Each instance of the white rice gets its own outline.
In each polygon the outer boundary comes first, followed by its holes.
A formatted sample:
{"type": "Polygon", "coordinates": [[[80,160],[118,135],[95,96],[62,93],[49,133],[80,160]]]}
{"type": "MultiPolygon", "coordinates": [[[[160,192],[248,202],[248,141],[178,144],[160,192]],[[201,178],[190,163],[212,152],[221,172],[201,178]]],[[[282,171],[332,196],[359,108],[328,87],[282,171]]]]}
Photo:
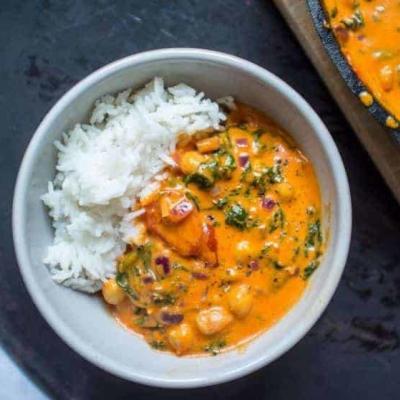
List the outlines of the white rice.
{"type": "Polygon", "coordinates": [[[126,245],[136,234],[134,219],[145,210],[130,211],[136,199],[156,189],[158,177],[165,165],[174,163],[170,155],[174,149],[178,135],[183,132],[190,134],[210,128],[218,129],[225,118],[218,105],[185,84],[180,84],[166,89],[162,78],[156,78],[140,91],[132,94],[132,90],[123,91],[115,96],[107,95],[96,101],[89,124],[78,124],[70,131],[64,134],[62,140],[55,143],[58,153],[57,174],[53,182],[48,183],[48,192],[41,198],[49,209],[55,231],[54,243],[48,247],[44,261],[55,281],[71,288],[91,292],[99,290],[103,281],[115,274],[117,257],[124,252],[126,245]]]}

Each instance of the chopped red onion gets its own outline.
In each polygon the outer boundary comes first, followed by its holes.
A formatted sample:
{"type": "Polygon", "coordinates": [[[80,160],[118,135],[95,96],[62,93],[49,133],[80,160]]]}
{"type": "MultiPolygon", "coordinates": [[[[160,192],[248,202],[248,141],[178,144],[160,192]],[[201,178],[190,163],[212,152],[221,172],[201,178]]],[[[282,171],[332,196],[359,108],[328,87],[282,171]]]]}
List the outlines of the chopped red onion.
{"type": "Polygon", "coordinates": [[[167,275],[169,274],[171,269],[170,267],[170,263],[168,257],[164,256],[160,256],[155,259],[155,261],[156,265],[160,265],[163,267],[163,271],[165,275],[167,275]]]}
{"type": "Polygon", "coordinates": [[[257,260],[253,260],[249,262],[249,265],[250,269],[254,271],[259,269],[259,265],[257,260]]]}
{"type": "Polygon", "coordinates": [[[193,278],[200,280],[204,280],[208,279],[208,275],[204,274],[206,273],[198,272],[193,272],[192,274],[193,278]]]}
{"type": "Polygon", "coordinates": [[[173,313],[165,311],[163,311],[160,316],[163,323],[164,322],[166,324],[179,324],[184,319],[183,314],[179,313],[173,313]]]}
{"type": "Polygon", "coordinates": [[[144,284],[150,284],[154,282],[154,281],[153,277],[149,276],[144,276],[143,279],[142,278],[144,284]]]}
{"type": "Polygon", "coordinates": [[[249,160],[249,155],[246,153],[241,153],[239,156],[239,165],[242,167],[244,167],[248,164],[249,160]]]}
{"type": "Polygon", "coordinates": [[[248,142],[247,138],[238,138],[237,140],[236,138],[236,143],[238,147],[246,147],[248,146],[248,142]]]}
{"type": "Polygon", "coordinates": [[[264,197],[263,196],[262,203],[262,207],[266,209],[270,210],[274,208],[276,204],[276,201],[270,198],[264,197]]]}

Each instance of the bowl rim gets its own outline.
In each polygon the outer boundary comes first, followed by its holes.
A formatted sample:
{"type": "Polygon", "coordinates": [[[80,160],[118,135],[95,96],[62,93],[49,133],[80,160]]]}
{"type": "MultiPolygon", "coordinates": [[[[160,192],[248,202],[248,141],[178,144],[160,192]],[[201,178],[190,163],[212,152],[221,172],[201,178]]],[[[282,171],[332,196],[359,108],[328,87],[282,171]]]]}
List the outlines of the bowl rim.
{"type": "Polygon", "coordinates": [[[230,381],[251,373],[275,360],[291,348],[304,336],[320,317],[334,294],[345,266],[350,244],[352,217],[350,191],[347,176],[337,148],[327,129],[316,113],[301,95],[274,74],[251,62],[229,54],[210,50],[194,48],[170,48],[148,51],[131,55],[108,64],[93,72],[66,92],[47,113],[33,135],[22,159],[15,186],[12,213],[12,226],[14,246],[19,268],[24,282],[33,301],[46,321],[65,343],[89,362],[108,372],[125,379],[150,386],[169,388],[191,388],[208,386],[230,381]],[[28,249],[24,240],[23,223],[26,213],[24,205],[29,174],[37,154],[37,150],[41,140],[48,132],[48,128],[62,110],[81,93],[104,79],[125,68],[149,62],[184,58],[196,61],[211,61],[239,70],[277,87],[295,106],[299,113],[303,114],[313,127],[313,133],[319,140],[324,149],[337,191],[340,194],[335,215],[337,226],[341,233],[337,243],[337,252],[335,256],[335,267],[331,271],[324,295],[311,309],[306,320],[289,333],[286,340],[269,353],[264,354],[242,366],[211,377],[195,379],[159,378],[151,377],[132,370],[105,356],[98,356],[47,304],[46,297],[35,281],[29,270],[30,263],[28,249]]]}

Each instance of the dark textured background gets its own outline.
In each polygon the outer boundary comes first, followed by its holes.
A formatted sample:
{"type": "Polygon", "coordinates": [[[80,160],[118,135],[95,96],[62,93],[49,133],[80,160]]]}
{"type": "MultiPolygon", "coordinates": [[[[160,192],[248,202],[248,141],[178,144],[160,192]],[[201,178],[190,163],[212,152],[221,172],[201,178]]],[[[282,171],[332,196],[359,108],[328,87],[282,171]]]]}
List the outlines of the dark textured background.
{"type": "Polygon", "coordinates": [[[91,1],[87,0],[39,1],[2,0],[0,8],[0,118],[2,125],[0,136],[0,178],[1,186],[0,207],[2,222],[0,229],[0,339],[17,362],[29,371],[31,376],[56,399],[201,399],[239,399],[250,396],[254,399],[319,399],[398,399],[400,391],[399,309],[400,305],[400,210],[370,160],[332,100],[272,3],[266,0],[91,1]],[[46,324],[30,300],[21,280],[13,252],[10,223],[13,186],[23,152],[40,120],[57,99],[75,83],[97,68],[118,58],[144,50],[173,46],[201,47],[225,51],[248,59],[270,70],[288,82],[308,100],[327,125],[339,148],[349,175],[354,209],[354,227],[350,255],[342,281],[330,305],[322,318],[304,339],[293,349],[271,365],[250,376],[234,382],[205,389],[182,391],[154,389],[132,384],[109,375],[86,362],[68,348],[46,324]]]}

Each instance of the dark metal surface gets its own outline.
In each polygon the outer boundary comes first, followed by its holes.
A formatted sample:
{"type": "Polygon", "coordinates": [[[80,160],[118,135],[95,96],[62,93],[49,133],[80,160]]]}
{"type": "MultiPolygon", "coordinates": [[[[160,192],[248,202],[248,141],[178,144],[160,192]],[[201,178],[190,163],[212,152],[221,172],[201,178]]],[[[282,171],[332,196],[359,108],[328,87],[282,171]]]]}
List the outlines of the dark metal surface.
{"type": "Polygon", "coordinates": [[[355,398],[388,400],[399,398],[400,389],[399,309],[400,303],[400,210],[369,159],[271,2],[260,0],[235,0],[119,1],[97,0],[29,1],[3,0],[0,9],[0,119],[2,123],[0,138],[1,217],[0,236],[0,340],[17,362],[29,371],[30,375],[56,399],[241,399],[245,398],[264,399],[342,400],[355,398]],[[354,208],[354,229],[350,254],[344,276],[333,300],[322,318],[305,338],[289,352],[271,365],[250,376],[235,382],[201,390],[181,391],[154,389],[127,382],[112,376],[91,365],[67,347],[47,325],[32,303],[23,285],[13,253],[10,223],[12,192],[19,163],[32,134],[45,113],[66,90],[93,70],[115,59],[143,50],[173,46],[204,47],[228,52],[252,60],[282,77],[308,100],[328,126],[340,150],[349,174],[354,208]]]}
{"type": "MultiPolygon", "coordinates": [[[[322,0],[307,0],[314,24],[316,29],[327,52],[343,78],[354,95],[358,96],[361,92],[366,91],[371,93],[368,89],[353,71],[350,65],[342,53],[339,45],[334,35],[331,30],[326,28],[326,22],[328,19],[325,10],[321,4],[322,0]]],[[[387,110],[375,99],[374,103],[367,110],[386,128],[386,118],[393,115],[387,110]]],[[[391,134],[400,145],[400,129],[395,130],[387,128],[388,134],[391,134]]]]}

